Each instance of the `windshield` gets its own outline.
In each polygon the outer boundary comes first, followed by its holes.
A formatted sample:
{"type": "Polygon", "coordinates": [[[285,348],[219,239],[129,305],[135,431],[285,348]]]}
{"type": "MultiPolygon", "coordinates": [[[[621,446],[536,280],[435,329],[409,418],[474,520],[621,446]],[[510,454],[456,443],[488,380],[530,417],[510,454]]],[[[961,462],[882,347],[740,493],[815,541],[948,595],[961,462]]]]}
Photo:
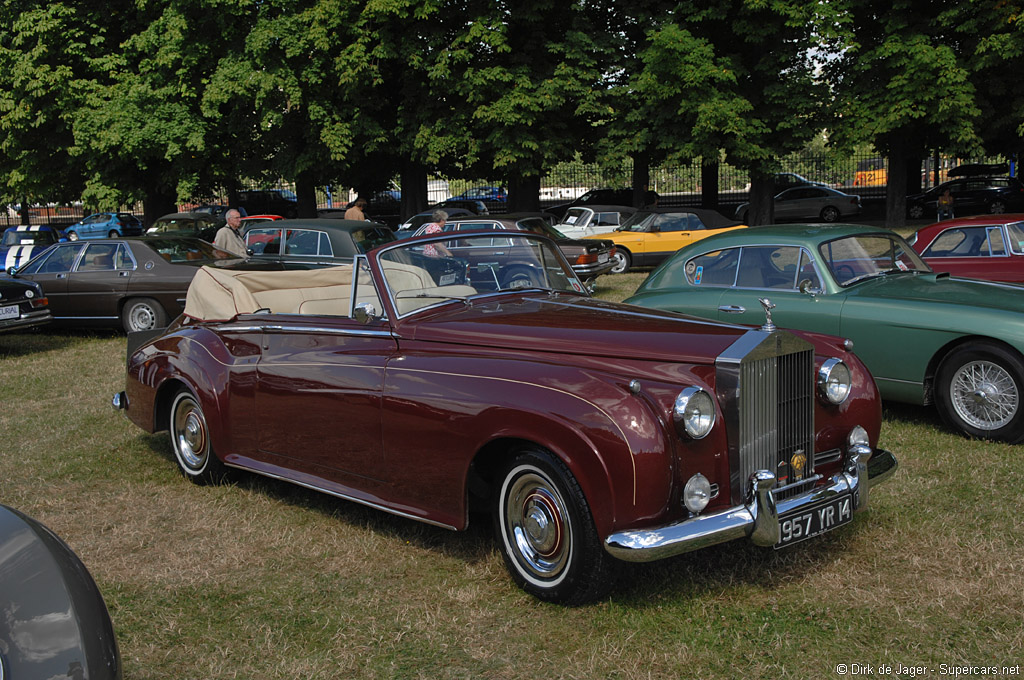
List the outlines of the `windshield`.
{"type": "Polygon", "coordinates": [[[565,212],[564,216],[557,226],[582,226],[586,221],[586,216],[593,211],[586,208],[571,208],[565,212]]]}
{"type": "Polygon", "coordinates": [[[822,262],[828,267],[839,286],[848,286],[858,281],[894,273],[911,272],[927,273],[932,271],[902,238],[893,234],[866,234],[846,237],[823,243],[819,247],[822,262]]]}
{"type": "Polygon", "coordinates": [[[13,230],[5,232],[1,245],[5,246],[32,245],[49,245],[58,241],[58,239],[53,231],[16,231],[13,230]]]}
{"type": "Polygon", "coordinates": [[[553,243],[525,234],[504,231],[475,234],[461,234],[456,238],[405,241],[401,247],[387,249],[378,256],[378,262],[387,283],[388,291],[400,316],[422,308],[452,300],[467,300],[473,296],[528,289],[540,289],[558,292],[584,293],[584,288],[553,243]]]}
{"type": "Polygon", "coordinates": [[[170,238],[146,237],[145,242],[166,260],[173,263],[184,262],[207,261],[227,259],[238,259],[239,256],[222,250],[204,241],[194,238],[170,238]]]}
{"type": "Polygon", "coordinates": [[[621,226],[616,229],[616,231],[643,231],[646,223],[653,213],[649,211],[638,210],[623,222],[621,226]]]}

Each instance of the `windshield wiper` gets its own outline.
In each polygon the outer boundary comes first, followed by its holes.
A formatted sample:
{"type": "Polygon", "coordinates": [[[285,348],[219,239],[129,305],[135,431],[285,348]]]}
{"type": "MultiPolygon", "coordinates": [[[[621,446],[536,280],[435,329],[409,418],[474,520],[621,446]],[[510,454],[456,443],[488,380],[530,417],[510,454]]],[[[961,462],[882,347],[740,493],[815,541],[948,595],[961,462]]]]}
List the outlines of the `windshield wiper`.
{"type": "Polygon", "coordinates": [[[464,296],[447,295],[445,294],[420,292],[413,294],[403,294],[407,291],[401,291],[395,295],[395,299],[434,299],[455,300],[463,302],[469,307],[471,304],[470,299],[464,296]]]}

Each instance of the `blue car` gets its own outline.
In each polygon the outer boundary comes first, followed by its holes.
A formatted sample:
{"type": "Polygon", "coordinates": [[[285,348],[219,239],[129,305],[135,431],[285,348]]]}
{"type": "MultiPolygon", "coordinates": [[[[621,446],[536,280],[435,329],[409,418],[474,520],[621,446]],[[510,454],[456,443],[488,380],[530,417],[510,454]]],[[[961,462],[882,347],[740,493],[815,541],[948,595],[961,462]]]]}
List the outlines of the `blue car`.
{"type": "Polygon", "coordinates": [[[0,262],[4,270],[24,264],[33,256],[41,252],[54,243],[68,240],[63,231],[47,225],[36,225],[34,226],[21,226],[11,227],[5,230],[0,238],[0,262]]]}
{"type": "Polygon", "coordinates": [[[117,238],[123,236],[135,236],[143,234],[143,226],[141,221],[130,213],[118,212],[106,212],[91,215],[65,229],[69,240],[97,238],[117,238]]]}
{"type": "Polygon", "coordinates": [[[505,202],[507,199],[507,192],[504,188],[492,186],[476,186],[452,198],[458,200],[473,200],[493,202],[505,202]]]}

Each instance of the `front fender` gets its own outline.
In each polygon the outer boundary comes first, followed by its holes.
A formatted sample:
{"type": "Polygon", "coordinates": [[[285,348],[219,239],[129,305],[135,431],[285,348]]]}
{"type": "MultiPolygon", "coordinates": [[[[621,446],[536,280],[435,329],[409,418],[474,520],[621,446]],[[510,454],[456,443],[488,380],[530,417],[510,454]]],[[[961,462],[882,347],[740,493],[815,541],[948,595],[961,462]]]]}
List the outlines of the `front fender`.
{"type": "Polygon", "coordinates": [[[431,508],[460,526],[464,524],[466,491],[470,468],[480,451],[492,451],[495,440],[530,442],[549,450],[565,462],[587,496],[598,531],[604,536],[621,523],[631,523],[637,517],[654,517],[663,512],[672,489],[672,457],[661,423],[646,401],[630,393],[625,382],[612,376],[579,368],[487,357],[440,358],[407,356],[388,365],[383,406],[384,453],[396,485],[397,496],[431,508]]]}

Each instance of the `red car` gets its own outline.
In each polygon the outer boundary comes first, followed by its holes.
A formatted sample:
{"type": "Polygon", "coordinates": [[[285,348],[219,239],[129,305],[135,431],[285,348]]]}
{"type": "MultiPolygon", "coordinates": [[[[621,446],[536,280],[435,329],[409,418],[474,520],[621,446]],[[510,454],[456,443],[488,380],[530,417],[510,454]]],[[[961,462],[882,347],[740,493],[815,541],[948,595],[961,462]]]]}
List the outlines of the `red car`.
{"type": "Polygon", "coordinates": [[[831,336],[776,330],[768,317],[761,330],[700,320],[592,299],[552,240],[529,233],[501,234],[502,247],[495,247],[493,231],[397,240],[355,257],[352,264],[306,271],[201,270],[188,293],[185,314],[162,334],[130,336],[126,388],[113,403],[147,433],[168,429],[177,463],[187,479],[200,483],[217,482],[231,467],[271,477],[456,531],[468,527],[471,508],[489,510],[507,568],[520,587],[545,600],[577,604],[603,595],[623,561],[649,561],[744,537],[761,546],[786,547],[851,521],[854,511],[868,506],[870,488],[896,470],[893,454],[879,448],[880,398],[870,374],[844,341],[831,336]]]}
{"type": "Polygon", "coordinates": [[[935,272],[946,272],[958,276],[1004,282],[1024,283],[1024,214],[1000,214],[996,215],[981,215],[942,221],[920,229],[910,240],[912,246],[935,272]]]}

